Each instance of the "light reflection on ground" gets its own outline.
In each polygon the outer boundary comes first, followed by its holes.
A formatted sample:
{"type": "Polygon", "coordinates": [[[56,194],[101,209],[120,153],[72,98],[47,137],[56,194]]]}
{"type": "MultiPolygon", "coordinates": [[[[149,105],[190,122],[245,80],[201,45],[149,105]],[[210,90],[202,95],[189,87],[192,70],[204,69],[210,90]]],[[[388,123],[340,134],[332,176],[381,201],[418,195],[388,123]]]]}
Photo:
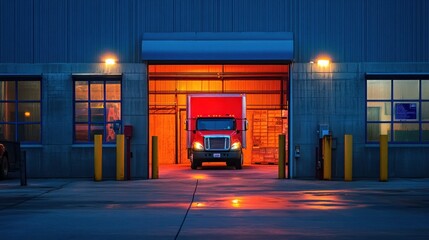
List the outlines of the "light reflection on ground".
{"type": "Polygon", "coordinates": [[[225,197],[212,197],[206,196],[198,198],[197,197],[192,206],[195,209],[247,209],[252,210],[265,209],[265,210],[269,209],[273,210],[278,209],[298,209],[303,210],[307,209],[316,210],[330,210],[352,208],[364,207],[363,204],[354,203],[344,199],[337,195],[338,193],[330,191],[328,192],[288,192],[283,196],[274,194],[266,195],[248,195],[225,197]]]}

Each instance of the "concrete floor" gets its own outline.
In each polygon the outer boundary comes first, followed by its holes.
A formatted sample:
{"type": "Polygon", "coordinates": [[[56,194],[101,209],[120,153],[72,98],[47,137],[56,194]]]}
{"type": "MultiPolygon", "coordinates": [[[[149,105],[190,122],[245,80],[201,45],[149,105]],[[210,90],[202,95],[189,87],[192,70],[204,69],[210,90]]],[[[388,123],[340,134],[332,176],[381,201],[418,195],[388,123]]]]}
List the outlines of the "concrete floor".
{"type": "Polygon", "coordinates": [[[97,182],[87,179],[29,179],[27,187],[19,187],[19,180],[10,179],[0,182],[0,235],[2,239],[203,239],[403,239],[429,239],[429,179],[392,179],[387,182],[380,182],[376,180],[354,181],[278,180],[276,166],[245,166],[243,170],[237,170],[219,165],[206,166],[198,170],[191,170],[188,165],[160,166],[160,180],[138,180],[119,182],[112,180],[97,182]]]}

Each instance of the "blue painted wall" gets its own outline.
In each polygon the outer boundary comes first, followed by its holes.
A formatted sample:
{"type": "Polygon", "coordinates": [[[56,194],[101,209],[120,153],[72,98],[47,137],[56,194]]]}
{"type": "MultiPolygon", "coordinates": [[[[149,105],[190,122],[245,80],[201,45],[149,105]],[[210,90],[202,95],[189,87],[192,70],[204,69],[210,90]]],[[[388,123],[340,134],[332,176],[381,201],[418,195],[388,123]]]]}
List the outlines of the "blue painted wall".
{"type": "MultiPolygon", "coordinates": [[[[148,178],[148,95],[146,65],[141,59],[141,43],[143,34],[149,32],[292,32],[294,36],[294,63],[291,67],[291,109],[293,120],[291,124],[291,149],[296,145],[301,145],[301,158],[295,161],[294,177],[313,178],[315,173],[315,148],[317,144],[317,124],[328,124],[337,140],[337,147],[333,154],[333,178],[343,177],[343,134],[354,134],[354,176],[358,178],[376,178],[378,174],[378,148],[365,144],[365,72],[409,73],[418,72],[429,73],[429,1],[425,0],[89,0],[0,0],[0,74],[42,74],[43,80],[43,143],[39,146],[23,146],[27,153],[29,177],[92,177],[92,160],[93,152],[91,146],[72,145],[71,73],[121,73],[123,77],[123,123],[135,126],[135,137],[133,143],[132,175],[141,178],[148,178]],[[322,53],[328,54],[334,63],[326,70],[309,63],[322,53]],[[109,52],[118,56],[119,63],[112,70],[101,64],[103,55],[109,52]],[[54,137],[55,132],[65,133],[54,137]]],[[[397,146],[389,148],[389,177],[429,177],[428,149],[426,145],[411,146],[397,146]]],[[[114,168],[113,149],[107,147],[104,177],[114,178],[114,168]]]]}
{"type": "Polygon", "coordinates": [[[361,0],[357,1],[331,0],[89,0],[0,0],[0,63],[84,63],[99,62],[102,55],[107,52],[116,53],[122,63],[141,63],[141,44],[142,34],[146,32],[293,32],[295,37],[295,62],[308,62],[321,53],[329,54],[334,62],[429,62],[429,0],[361,0]]]}

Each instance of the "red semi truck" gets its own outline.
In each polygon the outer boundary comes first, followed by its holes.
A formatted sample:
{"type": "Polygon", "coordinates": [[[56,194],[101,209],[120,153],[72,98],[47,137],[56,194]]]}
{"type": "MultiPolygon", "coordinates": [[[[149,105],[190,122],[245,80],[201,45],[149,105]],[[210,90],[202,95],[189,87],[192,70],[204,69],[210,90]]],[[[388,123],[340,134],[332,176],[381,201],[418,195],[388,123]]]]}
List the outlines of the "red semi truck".
{"type": "Polygon", "coordinates": [[[187,117],[186,124],[188,157],[191,162],[191,168],[194,169],[201,167],[203,162],[226,162],[227,166],[235,166],[236,169],[242,169],[243,163],[243,153],[242,149],[246,147],[246,131],[248,126],[246,116],[246,94],[193,94],[187,96],[187,117]]]}

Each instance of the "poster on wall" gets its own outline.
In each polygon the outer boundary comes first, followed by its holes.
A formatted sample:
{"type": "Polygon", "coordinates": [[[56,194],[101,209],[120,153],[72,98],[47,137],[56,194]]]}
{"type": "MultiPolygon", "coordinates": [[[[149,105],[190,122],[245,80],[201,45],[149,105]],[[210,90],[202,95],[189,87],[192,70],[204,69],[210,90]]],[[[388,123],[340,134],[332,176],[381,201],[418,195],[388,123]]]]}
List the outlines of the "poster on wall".
{"type": "Polygon", "coordinates": [[[415,103],[396,103],[395,106],[395,116],[396,120],[416,120],[417,118],[417,104],[415,103]]]}

